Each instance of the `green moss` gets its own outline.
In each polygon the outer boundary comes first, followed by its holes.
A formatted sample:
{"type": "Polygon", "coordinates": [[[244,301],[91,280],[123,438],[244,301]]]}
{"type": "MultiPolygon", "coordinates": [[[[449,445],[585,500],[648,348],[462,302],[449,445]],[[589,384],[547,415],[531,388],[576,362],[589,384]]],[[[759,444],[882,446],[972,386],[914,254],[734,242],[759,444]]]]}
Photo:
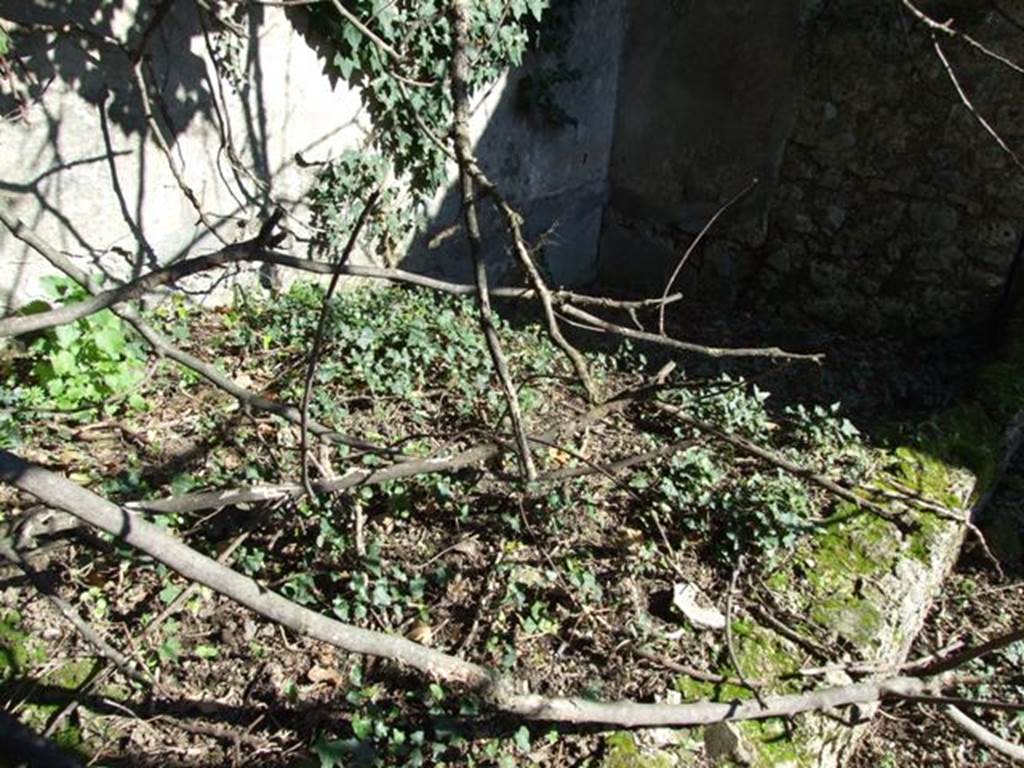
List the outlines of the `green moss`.
{"type": "Polygon", "coordinates": [[[693,678],[686,675],[681,675],[675,679],[674,686],[675,690],[680,693],[684,702],[707,700],[715,700],[717,693],[717,687],[715,684],[693,678]]]}
{"type": "Polygon", "coordinates": [[[42,680],[47,684],[70,690],[77,688],[96,670],[98,663],[94,658],[76,660],[63,664],[45,675],[42,680]]]}
{"type": "Polygon", "coordinates": [[[45,661],[45,651],[37,644],[31,641],[30,637],[19,628],[21,619],[17,612],[9,612],[0,617],[0,680],[7,680],[22,675],[31,664],[45,661]]]}
{"type": "Polygon", "coordinates": [[[946,520],[936,515],[924,512],[917,517],[919,528],[910,535],[908,545],[908,553],[914,558],[920,562],[927,564],[934,555],[937,537],[953,522],[946,520]]]}
{"type": "Polygon", "coordinates": [[[814,756],[806,751],[797,733],[791,735],[787,730],[785,721],[781,719],[769,719],[743,722],[739,724],[741,731],[749,743],[756,745],[757,751],[754,761],[755,768],[769,768],[773,766],[811,764],[814,756]]]}
{"type": "MultiPolygon", "coordinates": [[[[953,470],[948,461],[938,457],[951,453],[954,442],[959,442],[967,432],[959,428],[955,433],[948,433],[941,439],[937,436],[931,441],[921,440],[926,447],[916,447],[902,446],[895,449],[892,454],[896,462],[890,467],[890,472],[895,479],[915,493],[923,497],[944,505],[956,507],[961,503],[953,491],[953,470]]],[[[972,450],[976,457],[980,457],[982,452],[978,447],[972,450]]]]}
{"type": "Polygon", "coordinates": [[[645,753],[636,742],[636,737],[632,733],[620,731],[605,736],[606,753],[601,764],[603,768],[673,768],[689,763],[682,750],[667,751],[663,750],[656,753],[645,753]]]}
{"type": "MultiPolygon", "coordinates": [[[[760,626],[755,623],[737,620],[732,623],[733,637],[737,660],[745,676],[754,679],[774,680],[797,671],[800,666],[800,660],[786,642],[773,632],[760,626]]],[[[752,697],[751,692],[744,688],[726,685],[722,691],[722,700],[743,699],[752,697]]],[[[780,686],[772,692],[784,693],[784,686],[780,686]]]]}

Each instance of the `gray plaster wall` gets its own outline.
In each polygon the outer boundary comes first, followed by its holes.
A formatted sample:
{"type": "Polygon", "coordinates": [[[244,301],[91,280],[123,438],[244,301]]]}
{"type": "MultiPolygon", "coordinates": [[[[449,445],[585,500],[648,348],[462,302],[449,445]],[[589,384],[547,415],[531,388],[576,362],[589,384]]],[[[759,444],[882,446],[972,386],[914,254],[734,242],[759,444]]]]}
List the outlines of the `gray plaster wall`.
{"type": "MultiPolygon", "coordinates": [[[[174,3],[149,40],[152,80],[161,97],[153,107],[176,168],[199,200],[216,234],[210,233],[174,177],[145,116],[145,107],[125,56],[113,46],[39,33],[16,41],[31,78],[18,90],[0,92],[0,193],[6,206],[47,240],[96,272],[121,279],[252,235],[267,212],[279,203],[295,213],[286,222],[299,238],[309,234],[302,198],[315,180],[315,163],[365,143],[369,129],[357,92],[330,78],[302,32],[302,11],[264,6],[239,19],[246,34],[239,38],[196,12],[194,3],[174,3]]],[[[624,0],[595,0],[580,9],[566,62],[581,73],[579,81],[559,89],[559,98],[577,123],[563,128],[546,127],[516,105],[518,80],[548,62],[536,55],[476,99],[471,129],[484,168],[529,218],[531,237],[547,233],[545,255],[558,282],[580,282],[594,273],[601,217],[608,194],[607,173],[613,133],[624,0]]],[[[93,30],[134,43],[141,37],[157,4],[146,0],[122,4],[57,0],[3,11],[25,22],[57,23],[71,16],[93,30]]],[[[462,278],[467,257],[461,232],[436,249],[426,247],[433,234],[458,221],[456,201],[449,188],[439,191],[428,222],[408,246],[407,267],[462,278]]],[[[0,311],[10,311],[41,295],[40,278],[54,270],[0,227],[0,311]]],[[[188,284],[196,299],[223,298],[224,274],[211,274],[188,284]]],[[[506,261],[495,218],[488,244],[495,263],[506,261]]],[[[300,238],[291,247],[305,256],[300,238]]]]}
{"type": "MultiPolygon", "coordinates": [[[[746,0],[688,0],[684,2],[632,3],[623,59],[615,139],[610,168],[611,197],[602,244],[601,271],[603,280],[617,283],[626,277],[659,288],[678,260],[686,240],[697,233],[718,206],[758,178],[759,184],[723,220],[724,231],[749,248],[764,241],[767,205],[777,177],[780,158],[791,127],[797,84],[795,67],[801,41],[801,0],[780,0],[771,4],[746,0]]],[[[718,276],[717,289],[732,290],[735,284],[735,248],[713,250],[694,261],[687,278],[707,265],[718,276]]]]}

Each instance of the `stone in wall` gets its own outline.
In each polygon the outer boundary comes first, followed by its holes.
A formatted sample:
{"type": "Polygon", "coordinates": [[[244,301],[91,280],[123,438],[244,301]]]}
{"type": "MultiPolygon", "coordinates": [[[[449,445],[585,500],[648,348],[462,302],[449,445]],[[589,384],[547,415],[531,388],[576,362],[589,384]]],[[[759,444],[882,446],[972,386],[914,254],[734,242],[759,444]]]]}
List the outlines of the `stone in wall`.
{"type": "MultiPolygon", "coordinates": [[[[926,33],[898,4],[877,5],[848,0],[830,2],[808,29],[803,88],[769,213],[769,234],[751,292],[766,310],[790,321],[808,319],[854,333],[886,333],[913,338],[954,335],[986,327],[1003,287],[1024,219],[1024,175],[962,103],[926,33]]],[[[1024,122],[1020,118],[1024,78],[957,42],[941,38],[942,47],[972,103],[1010,145],[1024,152],[1024,122]]],[[[1024,34],[996,11],[965,13],[953,8],[956,26],[1017,61],[1024,61],[1024,34]]]]}

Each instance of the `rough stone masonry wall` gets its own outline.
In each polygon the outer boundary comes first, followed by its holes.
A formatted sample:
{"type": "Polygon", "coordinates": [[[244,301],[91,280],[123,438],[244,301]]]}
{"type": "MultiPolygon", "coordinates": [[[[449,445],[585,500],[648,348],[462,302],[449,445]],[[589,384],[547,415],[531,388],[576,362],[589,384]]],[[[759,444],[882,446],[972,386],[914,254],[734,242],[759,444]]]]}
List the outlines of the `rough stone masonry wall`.
{"type": "MultiPolygon", "coordinates": [[[[808,25],[802,90],[769,213],[769,235],[749,292],[785,320],[810,318],[819,323],[862,334],[893,333],[907,337],[947,336],[985,327],[1002,291],[1024,222],[1024,175],[961,102],[924,29],[895,2],[833,1],[808,25]]],[[[1024,76],[940,34],[940,42],[971,101],[1012,148],[1024,153],[1024,76]]],[[[919,6],[938,19],[955,18],[956,26],[1016,61],[1024,61],[1024,2],[1002,3],[1002,14],[982,4],[926,2],[919,6]]]]}

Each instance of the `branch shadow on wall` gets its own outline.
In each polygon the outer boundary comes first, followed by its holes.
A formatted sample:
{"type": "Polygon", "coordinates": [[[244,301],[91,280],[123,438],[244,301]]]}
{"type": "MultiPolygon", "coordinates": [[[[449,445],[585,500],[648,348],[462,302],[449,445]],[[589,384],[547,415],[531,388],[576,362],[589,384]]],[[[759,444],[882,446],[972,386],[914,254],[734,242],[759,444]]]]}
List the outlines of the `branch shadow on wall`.
{"type": "Polygon", "coordinates": [[[258,6],[245,15],[214,17],[191,3],[145,0],[130,8],[123,0],[59,0],[50,4],[37,1],[6,7],[0,15],[11,31],[11,49],[3,61],[8,77],[0,97],[0,113],[11,123],[23,121],[31,131],[44,122],[46,139],[35,157],[26,159],[28,168],[49,164],[47,170],[27,182],[0,181],[0,190],[32,199],[35,212],[28,225],[34,228],[47,218],[55,218],[61,225],[59,246],[90,260],[94,269],[108,276],[134,276],[181,256],[208,235],[199,228],[180,253],[157,253],[144,232],[143,209],[155,175],[153,161],[185,165],[177,141],[199,120],[213,127],[217,134],[216,171],[234,200],[234,209],[215,214],[215,229],[223,230],[247,210],[269,211],[272,183],[266,144],[267,132],[260,53],[254,42],[264,14],[258,6]],[[69,208],[61,173],[87,163],[105,163],[118,214],[130,233],[128,242],[92,242],[63,210],[69,208]],[[76,144],[92,147],[96,137],[80,136],[83,108],[95,110],[94,132],[101,137],[103,153],[72,158],[76,144]],[[245,143],[236,146],[225,87],[237,87],[245,143]],[[211,72],[210,61],[219,69],[234,43],[243,48],[233,51],[241,70],[232,86],[224,86],[220,72],[211,72]],[[164,160],[151,150],[158,138],[169,150],[164,160]],[[136,158],[134,165],[117,159],[127,154],[136,158]],[[233,31],[248,32],[248,46],[233,31]],[[145,85],[150,103],[143,98],[139,77],[145,85]],[[61,98],[46,98],[51,90],[60,92],[61,98]],[[62,98],[65,93],[74,93],[75,99],[62,98]],[[248,168],[238,160],[244,155],[248,168]]]}

